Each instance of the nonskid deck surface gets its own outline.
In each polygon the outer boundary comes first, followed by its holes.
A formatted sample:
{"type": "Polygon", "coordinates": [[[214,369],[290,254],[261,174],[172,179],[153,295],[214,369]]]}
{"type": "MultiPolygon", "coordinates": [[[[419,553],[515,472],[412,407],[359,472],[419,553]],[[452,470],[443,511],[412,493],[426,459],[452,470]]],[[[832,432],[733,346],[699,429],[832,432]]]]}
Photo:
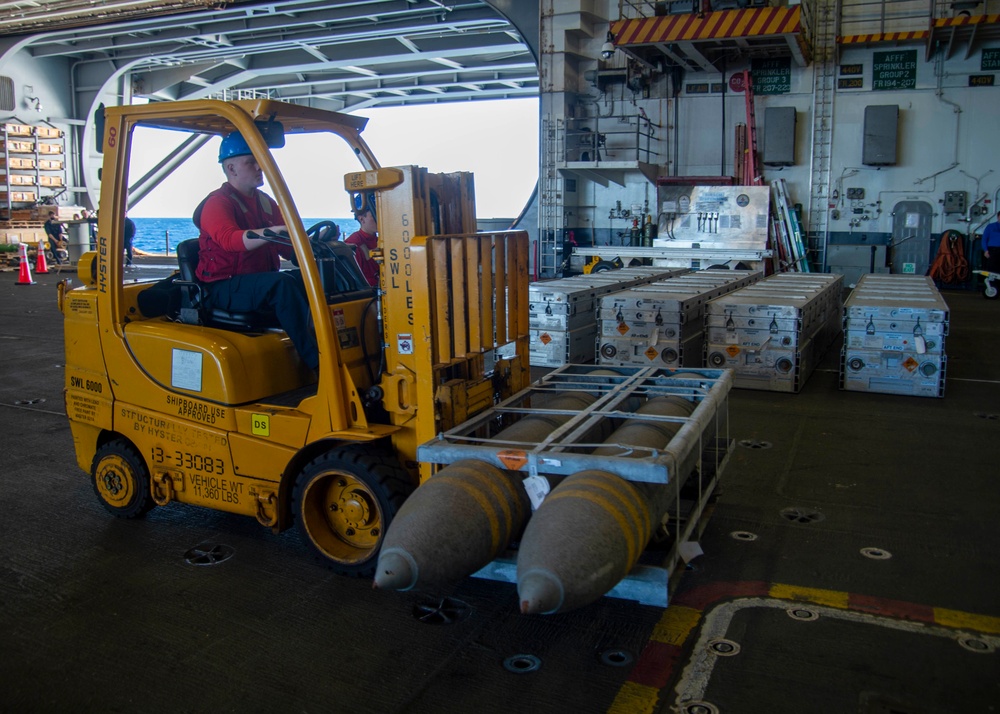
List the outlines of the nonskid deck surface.
{"type": "Polygon", "coordinates": [[[250,519],[183,506],[154,509],[143,521],[118,521],[104,511],[75,460],[61,395],[64,359],[61,318],[54,303],[58,274],[35,276],[36,286],[15,286],[16,273],[6,273],[9,288],[0,287],[4,362],[0,409],[4,430],[4,537],[0,542],[0,621],[6,640],[0,668],[4,708],[21,711],[103,711],[600,712],[990,712],[1000,703],[1000,585],[994,543],[1000,512],[993,465],[1000,426],[1000,305],[973,292],[944,292],[951,314],[947,397],[932,399],[838,391],[838,344],[834,344],[799,395],[733,389],[729,400],[730,432],[737,443],[697,557],[677,578],[671,606],[664,610],[609,598],[575,612],[553,616],[521,616],[514,585],[471,578],[441,593],[373,592],[369,582],[333,576],[313,562],[293,531],[276,537],[250,519]]]}

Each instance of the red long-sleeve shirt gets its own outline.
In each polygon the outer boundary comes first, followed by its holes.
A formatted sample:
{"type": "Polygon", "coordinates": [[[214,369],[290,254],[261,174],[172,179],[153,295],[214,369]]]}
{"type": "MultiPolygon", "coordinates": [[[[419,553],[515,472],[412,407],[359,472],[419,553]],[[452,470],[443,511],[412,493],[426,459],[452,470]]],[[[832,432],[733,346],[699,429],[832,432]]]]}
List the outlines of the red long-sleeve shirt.
{"type": "Polygon", "coordinates": [[[376,248],[378,244],[377,236],[358,230],[347,238],[344,242],[353,246],[356,259],[364,277],[370,286],[379,286],[379,265],[369,256],[368,252],[376,248]]]}
{"type": "Polygon", "coordinates": [[[196,274],[201,281],[210,282],[226,279],[238,275],[279,270],[281,256],[290,257],[293,250],[269,243],[253,250],[247,250],[243,242],[243,233],[247,230],[257,230],[276,225],[284,225],[285,221],[275,201],[264,193],[255,189],[253,197],[244,196],[227,183],[207,196],[200,207],[199,263],[196,274]]]}

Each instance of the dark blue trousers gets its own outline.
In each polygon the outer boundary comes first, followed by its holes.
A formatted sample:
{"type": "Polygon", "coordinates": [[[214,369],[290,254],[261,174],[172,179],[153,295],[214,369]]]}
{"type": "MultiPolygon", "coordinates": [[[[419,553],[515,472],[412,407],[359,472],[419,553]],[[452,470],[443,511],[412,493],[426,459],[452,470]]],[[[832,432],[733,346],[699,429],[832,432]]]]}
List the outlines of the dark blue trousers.
{"type": "Polygon", "coordinates": [[[210,306],[236,312],[251,312],[272,310],[281,326],[289,336],[306,365],[313,370],[318,370],[318,348],[304,286],[300,278],[286,272],[264,272],[236,276],[229,279],[204,284],[209,294],[210,306]]]}

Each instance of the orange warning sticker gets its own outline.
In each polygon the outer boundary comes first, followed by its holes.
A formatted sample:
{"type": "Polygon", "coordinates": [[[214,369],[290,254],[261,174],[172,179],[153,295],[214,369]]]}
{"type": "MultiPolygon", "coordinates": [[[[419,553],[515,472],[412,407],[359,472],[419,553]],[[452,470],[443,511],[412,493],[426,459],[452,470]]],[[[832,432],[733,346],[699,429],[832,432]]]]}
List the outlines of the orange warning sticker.
{"type": "Polygon", "coordinates": [[[658,356],[658,351],[654,347],[650,346],[644,353],[649,360],[653,360],[658,356]]]}
{"type": "Polygon", "coordinates": [[[734,345],[730,345],[725,350],[731,358],[735,358],[741,351],[739,347],[734,345]]]}
{"type": "Polygon", "coordinates": [[[911,357],[908,357],[902,364],[905,369],[912,373],[919,365],[919,363],[911,357]]]}
{"type": "Polygon", "coordinates": [[[627,324],[623,322],[619,322],[617,330],[624,336],[630,329],[627,324]]]}
{"type": "Polygon", "coordinates": [[[508,470],[518,470],[526,464],[527,460],[526,452],[518,450],[505,450],[498,452],[497,457],[508,470]]]}
{"type": "Polygon", "coordinates": [[[551,336],[547,333],[543,333],[539,338],[541,342],[545,345],[549,344],[552,340],[551,336]]]}

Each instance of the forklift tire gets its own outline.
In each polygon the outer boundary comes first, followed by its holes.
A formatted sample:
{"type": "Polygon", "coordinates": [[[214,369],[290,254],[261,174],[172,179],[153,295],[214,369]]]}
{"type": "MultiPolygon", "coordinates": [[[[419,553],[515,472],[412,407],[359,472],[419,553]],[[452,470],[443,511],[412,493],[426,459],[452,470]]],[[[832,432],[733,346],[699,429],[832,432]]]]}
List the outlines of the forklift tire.
{"type": "Polygon", "coordinates": [[[147,468],[138,451],[126,439],[116,438],[102,445],[97,451],[94,457],[91,470],[95,492],[102,505],[116,517],[130,519],[142,517],[155,506],[150,489],[150,476],[147,468]]]}
{"type": "Polygon", "coordinates": [[[412,489],[410,476],[391,455],[370,447],[348,446],[331,449],[307,464],[297,478],[293,495],[293,511],[302,538],[321,560],[339,574],[360,577],[373,577],[385,533],[391,521],[412,489]]]}

